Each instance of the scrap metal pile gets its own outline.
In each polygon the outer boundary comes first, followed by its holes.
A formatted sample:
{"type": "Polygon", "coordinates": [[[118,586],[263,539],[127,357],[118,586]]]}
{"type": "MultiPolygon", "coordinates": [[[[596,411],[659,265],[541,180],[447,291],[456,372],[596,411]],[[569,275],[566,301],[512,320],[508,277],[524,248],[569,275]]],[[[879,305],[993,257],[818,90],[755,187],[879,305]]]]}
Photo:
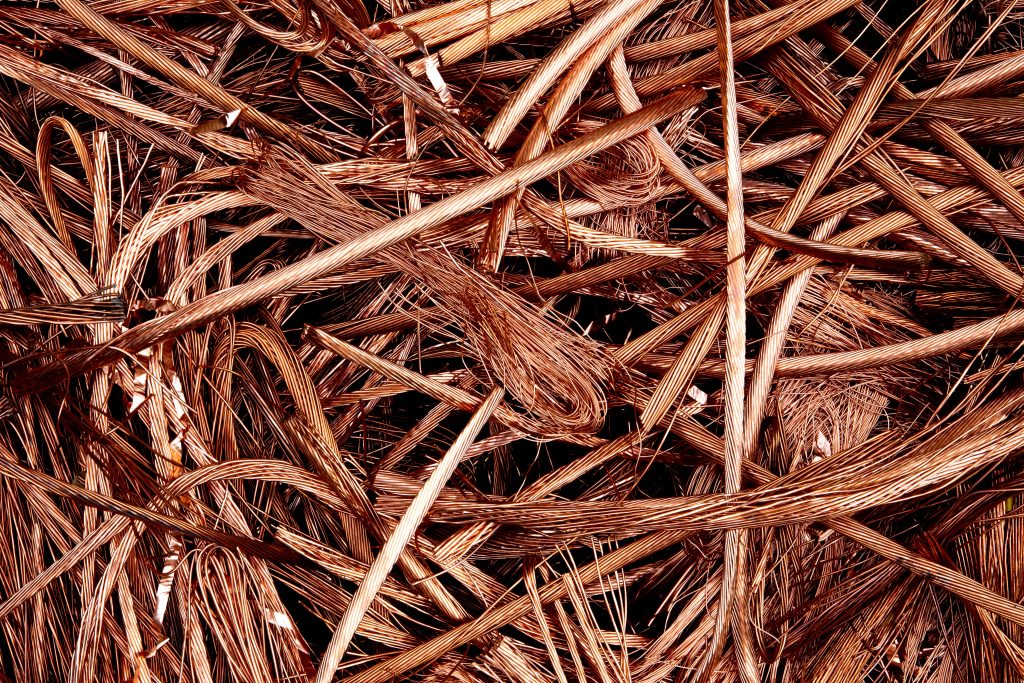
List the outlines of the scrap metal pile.
{"type": "Polygon", "coordinates": [[[714,681],[1009,681],[1024,676],[1024,353],[1024,270],[1024,8],[1004,0],[4,0],[0,19],[0,681],[487,683],[714,681]]]}

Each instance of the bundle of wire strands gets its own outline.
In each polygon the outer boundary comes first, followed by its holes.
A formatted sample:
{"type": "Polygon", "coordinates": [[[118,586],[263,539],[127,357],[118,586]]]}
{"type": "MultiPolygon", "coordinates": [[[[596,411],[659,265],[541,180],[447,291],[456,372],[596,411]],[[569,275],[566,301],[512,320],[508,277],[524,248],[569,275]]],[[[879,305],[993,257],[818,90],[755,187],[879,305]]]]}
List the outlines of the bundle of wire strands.
{"type": "Polygon", "coordinates": [[[1009,0],[4,0],[0,15],[0,681],[468,683],[727,683],[1012,681],[1024,678],[1024,269],[1024,6],[1009,0]]]}

